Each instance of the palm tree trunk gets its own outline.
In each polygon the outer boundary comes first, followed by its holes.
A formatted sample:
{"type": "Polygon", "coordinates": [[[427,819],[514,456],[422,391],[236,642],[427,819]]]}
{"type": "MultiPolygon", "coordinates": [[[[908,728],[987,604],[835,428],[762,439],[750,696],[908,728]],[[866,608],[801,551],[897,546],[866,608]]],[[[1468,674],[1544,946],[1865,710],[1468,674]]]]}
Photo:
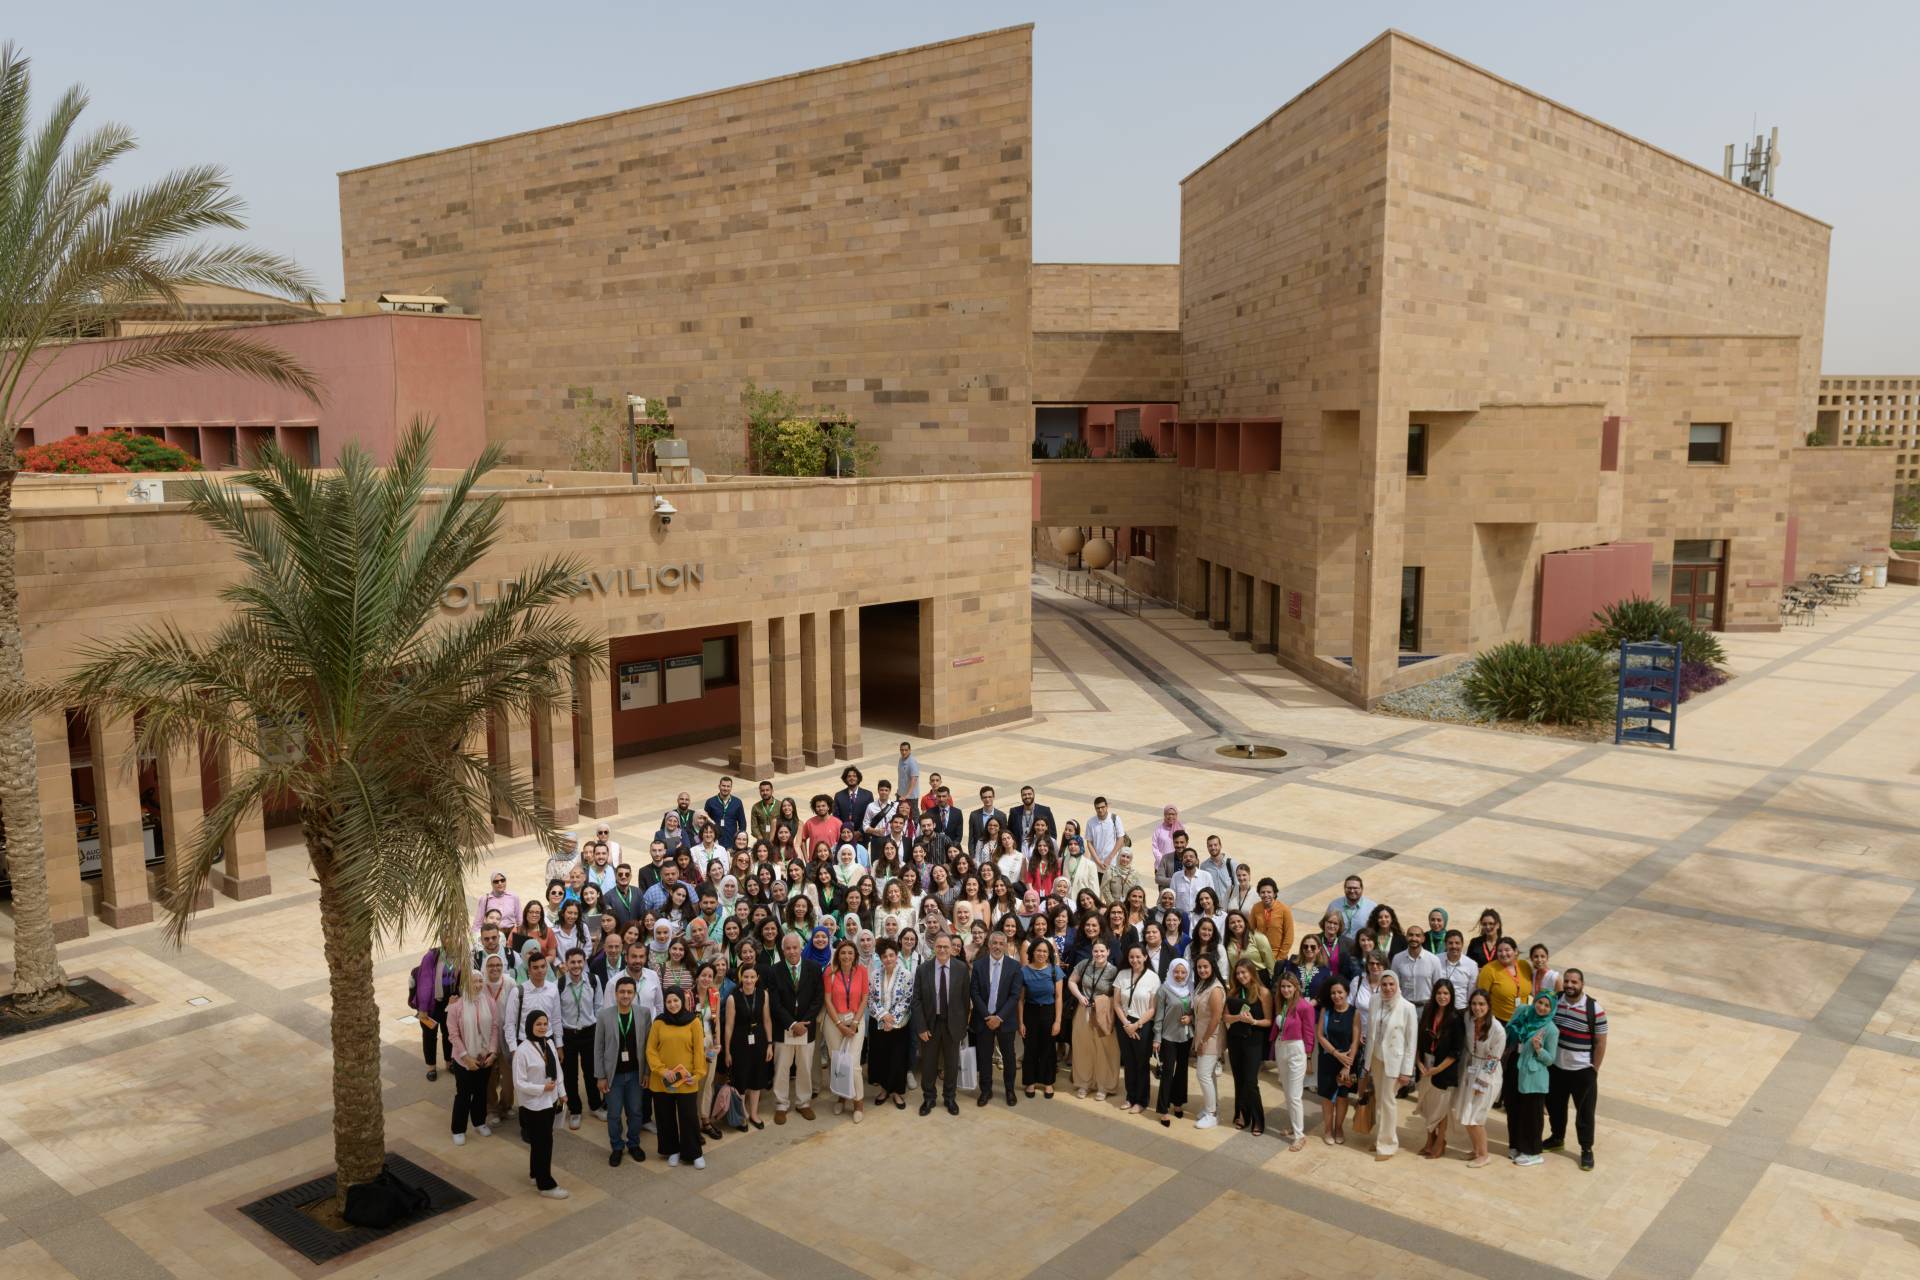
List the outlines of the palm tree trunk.
{"type": "MultiPolygon", "coordinates": [[[[4,815],[8,868],[13,896],[15,940],[14,1009],[26,1015],[55,1011],[72,1001],[66,991],[67,976],[58,961],[51,914],[38,782],[37,751],[31,719],[23,714],[0,718],[0,815],[4,815]]],[[[24,643],[20,624],[15,563],[16,533],[11,516],[16,463],[9,429],[0,441],[0,688],[15,692],[25,685],[24,643]]]]}
{"type": "Polygon", "coordinates": [[[346,1188],[374,1180],[383,1170],[385,1159],[379,1016],[374,994],[371,938],[348,924],[360,914],[358,905],[345,901],[334,882],[331,838],[324,830],[309,824],[306,835],[310,857],[320,883],[321,923],[330,994],[337,1202],[343,1206],[346,1188]]]}

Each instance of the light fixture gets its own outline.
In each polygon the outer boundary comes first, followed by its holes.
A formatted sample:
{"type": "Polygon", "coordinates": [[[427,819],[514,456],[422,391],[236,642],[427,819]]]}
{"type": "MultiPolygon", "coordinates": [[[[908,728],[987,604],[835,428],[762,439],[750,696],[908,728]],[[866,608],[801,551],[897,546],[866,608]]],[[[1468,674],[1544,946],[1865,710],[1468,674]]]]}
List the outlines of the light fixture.
{"type": "Polygon", "coordinates": [[[669,500],[662,496],[656,494],[653,499],[653,514],[663,527],[670,525],[672,517],[677,514],[677,510],[669,500]]]}

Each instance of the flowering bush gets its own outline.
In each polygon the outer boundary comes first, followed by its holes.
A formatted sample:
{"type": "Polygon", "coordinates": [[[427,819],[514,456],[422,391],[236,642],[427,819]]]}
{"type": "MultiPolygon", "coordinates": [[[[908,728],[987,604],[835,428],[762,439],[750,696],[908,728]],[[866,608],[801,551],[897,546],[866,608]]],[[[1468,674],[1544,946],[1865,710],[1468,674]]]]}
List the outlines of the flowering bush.
{"type": "Polygon", "coordinates": [[[1680,701],[1684,702],[1694,695],[1702,693],[1727,682],[1730,677],[1722,670],[1712,664],[1682,660],[1680,677],[1680,701]]]}
{"type": "Polygon", "coordinates": [[[200,463],[182,450],[153,437],[119,430],[113,430],[101,435],[74,436],[26,449],[22,458],[23,471],[44,473],[91,474],[194,471],[202,469],[200,463]]]}

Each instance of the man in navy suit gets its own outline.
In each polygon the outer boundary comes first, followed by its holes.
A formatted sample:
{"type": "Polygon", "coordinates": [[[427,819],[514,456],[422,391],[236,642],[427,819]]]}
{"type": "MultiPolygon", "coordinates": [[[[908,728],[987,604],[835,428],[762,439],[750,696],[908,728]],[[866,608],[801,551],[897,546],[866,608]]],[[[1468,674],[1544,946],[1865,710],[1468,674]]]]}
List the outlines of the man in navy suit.
{"type": "Polygon", "coordinates": [[[718,845],[730,848],[736,834],[746,830],[747,822],[745,810],[741,800],[732,794],[733,781],[732,777],[722,776],[718,783],[718,793],[705,802],[704,811],[716,830],[718,845]]]}
{"type": "Polygon", "coordinates": [[[950,843],[957,845],[961,843],[964,824],[962,813],[953,803],[950,789],[943,784],[937,789],[935,805],[927,812],[933,817],[936,831],[947,837],[950,843]]]}
{"type": "Polygon", "coordinates": [[[995,1048],[999,1049],[1003,1069],[1006,1103],[1015,1106],[1015,1036],[1022,981],[1019,962],[1007,953],[1006,935],[998,929],[988,933],[988,951],[974,960],[971,982],[971,1032],[980,1086],[977,1105],[987,1106],[992,1092],[992,1065],[995,1048]]]}
{"type": "Polygon", "coordinates": [[[1040,817],[1046,820],[1048,832],[1057,838],[1059,828],[1050,807],[1036,804],[1034,787],[1028,785],[1021,788],[1021,805],[1015,808],[1009,816],[1009,825],[1015,836],[1016,843],[1024,849],[1031,839],[1034,821],[1040,817]]]}
{"type": "Polygon", "coordinates": [[[862,842],[867,812],[874,802],[873,793],[862,787],[863,773],[856,767],[849,765],[842,773],[844,788],[832,797],[832,813],[842,822],[844,839],[849,842],[858,843],[862,842]]]}
{"type": "Polygon", "coordinates": [[[970,852],[985,836],[986,823],[991,819],[998,818],[1003,830],[1008,829],[1006,813],[996,807],[994,789],[990,786],[982,786],[979,793],[981,806],[968,815],[967,834],[967,847],[970,852]]]}

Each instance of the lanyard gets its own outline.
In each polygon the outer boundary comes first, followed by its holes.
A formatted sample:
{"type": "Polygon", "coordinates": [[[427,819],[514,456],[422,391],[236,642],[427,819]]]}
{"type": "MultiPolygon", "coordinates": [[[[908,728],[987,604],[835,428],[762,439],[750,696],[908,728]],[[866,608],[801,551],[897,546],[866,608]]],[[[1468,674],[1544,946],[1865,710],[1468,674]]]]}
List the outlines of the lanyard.
{"type": "Polygon", "coordinates": [[[631,1034],[632,1022],[632,1014],[630,1012],[623,1014],[617,1014],[617,1021],[620,1033],[623,1037],[631,1034]]]}

